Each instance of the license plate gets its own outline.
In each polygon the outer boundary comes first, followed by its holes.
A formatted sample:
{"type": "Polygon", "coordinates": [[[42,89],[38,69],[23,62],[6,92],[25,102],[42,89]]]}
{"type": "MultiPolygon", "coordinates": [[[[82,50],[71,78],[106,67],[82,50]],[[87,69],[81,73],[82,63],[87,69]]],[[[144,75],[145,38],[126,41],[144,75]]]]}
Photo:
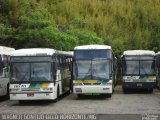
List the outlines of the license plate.
{"type": "Polygon", "coordinates": [[[76,93],[82,93],[82,89],[80,88],[75,88],[76,93]]]}
{"type": "Polygon", "coordinates": [[[33,97],[34,95],[34,93],[27,93],[27,97],[33,97]]]}
{"type": "Polygon", "coordinates": [[[142,86],[142,84],[137,84],[137,86],[142,86]]]}

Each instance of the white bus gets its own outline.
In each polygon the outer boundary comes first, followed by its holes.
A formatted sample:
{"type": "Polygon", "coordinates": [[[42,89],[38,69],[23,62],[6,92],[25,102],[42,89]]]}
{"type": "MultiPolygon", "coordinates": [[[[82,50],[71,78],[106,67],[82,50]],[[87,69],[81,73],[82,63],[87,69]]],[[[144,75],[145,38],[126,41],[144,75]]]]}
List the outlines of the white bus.
{"type": "Polygon", "coordinates": [[[3,46],[0,46],[0,96],[5,96],[6,94],[8,99],[9,93],[9,70],[10,58],[10,54],[16,49],[12,48],[3,46]]]}
{"type": "Polygon", "coordinates": [[[155,87],[156,82],[156,78],[155,61],[155,53],[154,51],[144,50],[129,50],[124,52],[122,56],[122,71],[123,89],[125,93],[127,90],[128,89],[139,89],[137,88],[146,89],[150,92],[153,92],[153,88],[155,87]]]}
{"type": "Polygon", "coordinates": [[[71,81],[71,69],[73,52],[69,52],[59,51],[53,49],[45,48],[34,48],[30,49],[23,49],[17,50],[11,54],[11,64],[10,91],[10,100],[19,100],[20,103],[25,101],[23,100],[53,100],[57,101],[58,97],[64,93],[68,92],[70,91],[71,81]]]}
{"type": "Polygon", "coordinates": [[[114,89],[115,69],[115,57],[112,51],[112,50],[111,46],[103,45],[85,45],[83,46],[78,46],[74,48],[73,73],[73,93],[80,97],[84,95],[99,95],[101,94],[106,96],[111,97],[112,94],[114,89]]]}
{"type": "Polygon", "coordinates": [[[157,52],[156,55],[156,61],[157,75],[157,85],[159,89],[160,87],[160,52],[157,52]]]}

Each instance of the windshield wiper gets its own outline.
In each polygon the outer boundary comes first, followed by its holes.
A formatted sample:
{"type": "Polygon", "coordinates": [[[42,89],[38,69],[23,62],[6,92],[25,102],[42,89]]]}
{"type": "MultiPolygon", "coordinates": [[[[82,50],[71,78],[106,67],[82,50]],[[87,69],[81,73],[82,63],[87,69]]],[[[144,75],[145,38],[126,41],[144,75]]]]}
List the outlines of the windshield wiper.
{"type": "Polygon", "coordinates": [[[136,66],[133,71],[132,75],[134,75],[134,74],[138,67],[136,66]]]}
{"type": "MultiPolygon", "coordinates": [[[[148,74],[145,70],[143,66],[141,66],[141,67],[145,74],[146,76],[148,74]]],[[[141,69],[140,68],[140,70],[141,70],[141,69]]]]}
{"type": "Polygon", "coordinates": [[[39,74],[37,72],[33,71],[33,75],[35,75],[35,77],[31,77],[31,81],[33,79],[39,80],[37,79],[39,78],[37,74],[39,74]]]}
{"type": "MultiPolygon", "coordinates": [[[[97,69],[93,69],[93,71],[92,74],[95,74],[94,79],[109,79],[109,78],[107,78],[107,76],[105,75],[100,74],[99,72],[97,72],[97,69]],[[100,75],[98,75],[99,73],[100,75]],[[105,78],[106,77],[106,78],[105,78]]],[[[106,74],[108,74],[106,73],[106,74]]],[[[93,76],[93,75],[92,76],[93,76]]]]}

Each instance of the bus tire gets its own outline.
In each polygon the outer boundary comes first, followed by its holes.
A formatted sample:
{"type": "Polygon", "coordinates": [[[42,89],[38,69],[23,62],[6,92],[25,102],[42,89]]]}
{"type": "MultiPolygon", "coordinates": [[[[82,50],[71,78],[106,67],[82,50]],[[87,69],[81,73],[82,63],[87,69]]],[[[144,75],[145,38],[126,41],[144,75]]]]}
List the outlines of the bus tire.
{"type": "Polygon", "coordinates": [[[77,96],[80,100],[83,96],[83,94],[77,94],[77,96]]]}
{"type": "Polygon", "coordinates": [[[23,100],[19,100],[19,104],[24,104],[26,102],[23,100]]]}
{"type": "Polygon", "coordinates": [[[107,98],[111,98],[112,96],[112,94],[107,94],[107,98]]]}
{"type": "Polygon", "coordinates": [[[59,96],[59,87],[58,85],[57,92],[57,97],[54,101],[54,102],[58,102],[59,96]]]}
{"type": "Polygon", "coordinates": [[[102,97],[105,98],[111,98],[112,97],[112,93],[110,94],[102,94],[102,97]]]}
{"type": "Polygon", "coordinates": [[[153,93],[153,88],[151,88],[149,89],[148,90],[149,93],[153,93]]]}
{"type": "Polygon", "coordinates": [[[7,90],[6,99],[9,99],[9,84],[7,84],[7,90]]]}
{"type": "Polygon", "coordinates": [[[123,93],[126,93],[127,91],[127,89],[125,88],[123,88],[123,93]]]}

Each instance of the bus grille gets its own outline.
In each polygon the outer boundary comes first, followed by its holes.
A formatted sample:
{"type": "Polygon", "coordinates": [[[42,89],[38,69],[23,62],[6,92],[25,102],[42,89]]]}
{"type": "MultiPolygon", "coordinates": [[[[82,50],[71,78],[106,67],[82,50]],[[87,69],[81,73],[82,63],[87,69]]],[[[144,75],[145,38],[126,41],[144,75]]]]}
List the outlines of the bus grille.
{"type": "Polygon", "coordinates": [[[41,89],[22,89],[22,91],[39,91],[41,89]]]}

